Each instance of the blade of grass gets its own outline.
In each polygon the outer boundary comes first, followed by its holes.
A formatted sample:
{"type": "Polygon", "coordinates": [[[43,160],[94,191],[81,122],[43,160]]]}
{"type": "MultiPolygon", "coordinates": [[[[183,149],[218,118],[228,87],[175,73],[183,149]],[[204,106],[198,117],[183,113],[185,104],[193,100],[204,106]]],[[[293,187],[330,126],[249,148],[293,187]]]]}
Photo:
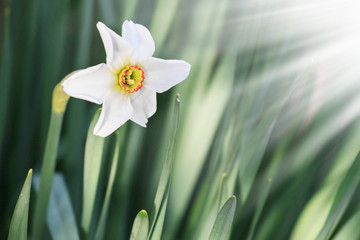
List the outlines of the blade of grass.
{"type": "Polygon", "coordinates": [[[156,225],[154,230],[153,231],[151,239],[159,240],[162,239],[162,235],[163,225],[165,217],[168,201],[168,195],[169,191],[167,189],[166,194],[166,196],[163,203],[160,208],[160,210],[158,216],[158,221],[157,219],[158,224],[156,225]]]}
{"type": "MultiPolygon", "coordinates": [[[[253,238],[257,224],[260,219],[261,214],[263,210],[270,191],[272,185],[272,181],[274,178],[278,170],[282,158],[285,151],[289,141],[285,139],[282,144],[277,150],[277,155],[276,153],[274,159],[272,162],[265,175],[266,179],[265,186],[263,187],[258,199],[257,198],[257,202],[254,216],[250,226],[250,228],[247,239],[248,240],[254,239],[253,238]]],[[[270,132],[271,130],[272,132],[272,126],[271,128],[270,132]]]]}
{"type": "Polygon", "coordinates": [[[119,176],[119,180],[114,183],[113,201],[110,202],[110,207],[112,210],[109,214],[109,221],[118,223],[107,227],[105,238],[109,238],[111,236],[119,236],[120,239],[127,239],[130,233],[126,231],[128,231],[132,223],[129,223],[128,219],[130,210],[129,205],[132,203],[131,198],[127,197],[131,194],[132,186],[131,188],[132,182],[136,176],[135,173],[136,165],[140,158],[141,151],[139,151],[139,146],[142,146],[144,139],[145,130],[140,126],[130,123],[126,123],[127,130],[126,139],[126,143],[124,149],[124,154],[122,154],[121,167],[118,168],[117,176],[119,176]]]}
{"type": "Polygon", "coordinates": [[[89,127],[86,141],[84,161],[84,180],[83,205],[82,218],[81,225],[85,232],[85,233],[89,233],[90,226],[92,217],[98,184],[101,166],[101,162],[102,158],[104,143],[104,138],[94,135],[93,131],[101,112],[100,108],[94,115],[89,127]]]}
{"type": "Polygon", "coordinates": [[[31,187],[32,177],[32,169],[30,169],[27,176],[19,197],[18,201],[17,202],[15,208],[10,225],[8,240],[25,240],[27,239],[28,217],[29,203],[31,187]]]}
{"type": "Polygon", "coordinates": [[[315,239],[319,233],[326,220],[327,216],[330,211],[331,207],[331,203],[335,196],[334,189],[340,185],[336,182],[334,183],[328,183],[326,186],[319,190],[317,192],[312,198],[303,210],[302,214],[297,222],[291,235],[291,239],[294,240],[311,239],[315,239]]]}
{"type": "Polygon", "coordinates": [[[360,239],[359,223],[360,221],[360,210],[358,209],[357,211],[336,234],[334,237],[334,240],[341,240],[356,239],[360,239]]]}
{"type": "Polygon", "coordinates": [[[107,219],[109,208],[110,201],[112,193],[115,178],[118,166],[119,160],[119,155],[120,149],[123,144],[125,138],[126,130],[126,129],[127,128],[123,127],[116,131],[116,143],[113,156],[111,168],[105,197],[100,216],[100,220],[99,220],[95,235],[95,239],[103,239],[103,235],[104,236],[107,219]]]}
{"type": "MultiPolygon", "coordinates": [[[[234,80],[234,70],[236,66],[236,56],[233,54],[229,54],[224,57],[214,73],[211,86],[203,92],[199,91],[197,96],[190,101],[198,103],[188,106],[188,111],[182,124],[182,131],[179,135],[179,150],[176,154],[176,160],[175,164],[174,179],[173,185],[176,190],[175,199],[170,199],[171,205],[177,205],[173,211],[171,226],[167,232],[172,232],[171,228],[178,225],[179,218],[183,216],[184,210],[189,202],[191,195],[201,170],[204,165],[208,152],[210,149],[212,140],[216,134],[216,130],[221,122],[222,116],[227,106],[226,104],[231,94],[231,84],[224,85],[220,80],[226,75],[227,80],[234,80]],[[218,94],[218,88],[222,88],[222,94],[218,94]],[[186,178],[182,177],[186,174],[186,178]]],[[[214,180],[217,187],[222,173],[227,171],[219,166],[220,171],[214,180]]],[[[213,199],[215,200],[219,189],[215,188],[213,199]]],[[[212,208],[213,201],[210,207],[212,208]]]]}
{"type": "Polygon", "coordinates": [[[236,208],[236,197],[232,195],[222,207],[220,211],[217,216],[211,232],[209,238],[209,240],[227,240],[229,237],[232,224],[236,208]]]}
{"type": "Polygon", "coordinates": [[[334,200],[336,193],[333,189],[338,189],[341,183],[339,182],[350,168],[358,153],[358,144],[360,140],[360,133],[358,130],[360,126],[360,120],[350,129],[348,136],[342,141],[343,145],[336,158],[331,170],[324,181],[324,185],[316,193],[310,200],[302,211],[301,215],[298,219],[291,236],[291,239],[295,240],[310,239],[315,239],[320,232],[325,223],[326,219],[329,214],[331,207],[331,205],[334,200]]]}
{"type": "Polygon", "coordinates": [[[326,221],[322,229],[316,239],[321,240],[329,239],[341,217],[349,204],[352,197],[356,189],[356,188],[360,181],[360,151],[351,167],[347,173],[338,190],[326,221]]]}
{"type": "MultiPolygon", "coordinates": [[[[275,124],[279,115],[283,109],[296,88],[298,84],[310,69],[310,66],[298,74],[289,87],[289,90],[285,94],[278,109],[273,114],[275,115],[270,115],[268,119],[264,118],[256,128],[257,134],[251,133],[252,135],[251,139],[254,139],[254,142],[261,144],[255,144],[251,156],[244,159],[240,169],[241,183],[241,193],[242,201],[245,201],[250,191],[252,185],[256,176],[259,167],[263,158],[264,153],[268,144],[275,124]]],[[[251,144],[248,138],[244,141],[251,144]]],[[[246,145],[246,149],[249,149],[250,147],[246,145]]]]}
{"type": "Polygon", "coordinates": [[[134,221],[133,227],[131,233],[130,240],[145,240],[147,237],[149,228],[149,224],[148,215],[146,211],[145,210],[141,210],[137,215],[134,221]]]}
{"type": "MultiPolygon", "coordinates": [[[[191,135],[192,137],[184,138],[187,142],[186,153],[191,153],[191,157],[184,157],[184,150],[181,156],[182,161],[189,161],[186,159],[196,159],[203,158],[199,156],[200,152],[211,151],[211,139],[220,140],[216,135],[218,125],[222,126],[228,131],[228,125],[222,125],[230,119],[232,114],[226,118],[222,117],[227,108],[223,107],[229,107],[231,89],[221,86],[225,93],[220,96],[216,93],[221,84],[218,80],[222,78],[225,74],[228,80],[233,80],[236,63],[236,56],[229,52],[221,61],[214,74],[212,85],[208,91],[205,99],[198,99],[197,102],[201,103],[201,109],[197,108],[197,110],[193,109],[192,115],[196,115],[196,118],[188,119],[191,123],[185,131],[188,132],[187,136],[191,135]],[[211,122],[208,121],[209,116],[211,116],[211,122]],[[229,93],[229,96],[226,96],[225,92],[229,93]],[[207,121],[206,126],[202,122],[207,121]],[[202,143],[200,148],[199,142],[202,143]],[[202,148],[206,146],[206,150],[202,148]],[[203,129],[205,126],[206,130],[203,129]]],[[[211,186],[218,186],[221,174],[228,171],[224,167],[225,163],[220,156],[223,150],[216,150],[217,153],[209,159],[210,165],[203,164],[201,167],[205,168],[209,167],[208,180],[202,179],[203,185],[201,188],[201,193],[191,208],[191,220],[187,223],[197,230],[195,234],[189,234],[195,239],[201,239],[209,235],[213,222],[216,217],[217,200],[219,189],[211,186]],[[198,210],[194,210],[196,207],[198,210]]],[[[192,162],[185,166],[177,165],[175,172],[179,171],[180,166],[184,168],[182,171],[187,174],[187,179],[178,180],[177,191],[181,191],[185,184],[191,186],[188,182],[189,174],[193,175],[194,168],[199,168],[201,163],[196,163],[192,162]]],[[[223,147],[223,141],[226,136],[222,136],[219,143],[219,148],[223,147]]],[[[228,188],[230,193],[232,191],[228,183],[228,188]]],[[[179,205],[178,200],[175,205],[179,205]]],[[[183,233],[183,230],[177,229],[183,233]]],[[[176,179],[175,173],[173,178],[176,179]]]]}
{"type": "MultiPolygon", "coordinates": [[[[199,229],[193,239],[203,239],[207,238],[210,234],[212,230],[215,221],[221,209],[231,196],[232,194],[233,188],[230,188],[229,180],[229,175],[222,173],[219,186],[216,190],[216,187],[213,187],[214,191],[218,190],[217,191],[217,195],[215,195],[210,191],[205,197],[204,201],[209,202],[202,207],[198,207],[197,211],[200,211],[202,215],[198,221],[202,221],[199,223],[197,223],[196,228],[199,229]]],[[[195,211],[197,210],[192,210],[195,211]]]]}
{"type": "Polygon", "coordinates": [[[159,232],[158,228],[162,229],[164,217],[159,217],[160,215],[165,215],[164,211],[166,210],[168,196],[169,190],[170,180],[172,169],[174,152],[177,132],[179,119],[180,101],[180,97],[178,93],[175,100],[173,118],[173,124],[171,128],[172,130],[168,144],[168,148],[165,160],[159,182],[154,202],[154,216],[148,237],[148,239],[160,239],[161,234],[156,236],[151,236],[155,231],[159,232]],[[161,214],[158,213],[162,207],[161,214]]]}

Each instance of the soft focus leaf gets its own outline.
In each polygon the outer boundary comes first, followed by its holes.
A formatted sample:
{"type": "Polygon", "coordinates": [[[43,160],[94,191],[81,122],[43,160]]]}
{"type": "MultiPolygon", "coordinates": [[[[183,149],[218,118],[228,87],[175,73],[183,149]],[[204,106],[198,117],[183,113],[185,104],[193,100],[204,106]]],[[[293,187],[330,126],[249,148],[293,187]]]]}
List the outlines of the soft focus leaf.
{"type": "Polygon", "coordinates": [[[336,240],[341,240],[356,239],[360,239],[360,232],[358,231],[360,219],[360,213],[359,208],[357,211],[345,224],[336,234],[333,239],[336,240]]]}
{"type": "Polygon", "coordinates": [[[165,217],[168,201],[168,190],[166,193],[166,196],[158,214],[158,219],[154,229],[151,236],[151,239],[158,240],[162,239],[162,234],[164,223],[165,217]]]}
{"type": "Polygon", "coordinates": [[[358,144],[360,140],[360,132],[356,130],[360,127],[360,122],[358,121],[352,128],[349,135],[342,142],[344,143],[339,151],[334,164],[331,169],[331,170],[324,181],[324,185],[319,189],[317,191],[307,204],[305,208],[303,209],[291,236],[291,239],[296,240],[302,240],[303,238],[310,239],[315,239],[320,232],[330,212],[331,206],[334,200],[336,194],[335,190],[338,189],[341,183],[339,180],[343,178],[349,170],[355,159],[358,153],[358,144]]]}
{"type": "Polygon", "coordinates": [[[141,210],[137,215],[134,221],[131,233],[130,240],[144,240],[147,238],[149,227],[149,221],[147,213],[145,210],[141,210]]]}
{"type": "Polygon", "coordinates": [[[236,197],[232,195],[222,207],[217,216],[211,232],[210,235],[209,240],[226,240],[229,238],[233,220],[235,212],[236,206],[236,197]]]}
{"type": "Polygon", "coordinates": [[[360,181],[360,151],[359,153],[345,177],[337,191],[334,201],[331,207],[330,212],[324,225],[321,231],[316,239],[318,240],[329,239],[335,228],[337,224],[348,206],[360,181]]]}
{"type": "MultiPolygon", "coordinates": [[[[76,240],[80,239],[75,217],[71,203],[70,198],[66,184],[63,176],[59,173],[55,173],[54,175],[47,214],[47,223],[52,239],[57,240],[76,240]]],[[[34,186],[38,192],[39,186],[39,176],[35,174],[34,179],[34,186]]]]}

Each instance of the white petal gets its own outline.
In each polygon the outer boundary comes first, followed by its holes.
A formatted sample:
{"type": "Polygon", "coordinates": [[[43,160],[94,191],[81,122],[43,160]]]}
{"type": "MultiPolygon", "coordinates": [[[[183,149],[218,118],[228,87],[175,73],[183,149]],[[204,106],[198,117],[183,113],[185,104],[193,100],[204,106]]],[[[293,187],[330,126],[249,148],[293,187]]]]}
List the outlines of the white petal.
{"type": "Polygon", "coordinates": [[[130,99],[124,94],[119,91],[112,90],[106,94],[104,100],[101,113],[98,121],[95,126],[94,130],[94,134],[102,137],[106,137],[116,130],[121,126],[128,120],[129,120],[132,113],[132,107],[130,103],[130,99]]]}
{"type": "Polygon", "coordinates": [[[152,57],[145,62],[144,65],[145,76],[144,85],[148,88],[159,93],[166,91],[177,84],[184,80],[188,76],[190,71],[191,65],[184,61],[180,60],[166,60],[152,57]]]}
{"type": "Polygon", "coordinates": [[[122,28],[122,37],[132,46],[133,50],[133,55],[131,61],[136,63],[140,63],[144,61],[148,58],[152,56],[155,50],[155,44],[153,39],[148,29],[145,27],[139,24],[135,24],[131,21],[126,21],[123,23],[122,28]]]}
{"type": "Polygon", "coordinates": [[[97,27],[102,39],[106,53],[106,60],[107,64],[111,69],[112,71],[116,72],[120,70],[120,69],[128,59],[131,56],[132,48],[128,42],[112,30],[107,27],[106,25],[101,22],[97,22],[97,27]]]}
{"type": "Polygon", "coordinates": [[[156,111],[156,93],[153,91],[144,87],[142,87],[139,91],[133,94],[131,94],[131,104],[133,108],[133,112],[132,115],[130,119],[136,123],[144,127],[146,127],[147,121],[148,123],[148,118],[152,116],[156,111]]]}
{"type": "Polygon", "coordinates": [[[110,90],[116,83],[116,75],[109,69],[107,65],[102,63],[76,72],[63,82],[62,85],[64,87],[64,91],[69,95],[73,97],[78,98],[92,102],[98,104],[102,104],[104,94],[110,90]]]}

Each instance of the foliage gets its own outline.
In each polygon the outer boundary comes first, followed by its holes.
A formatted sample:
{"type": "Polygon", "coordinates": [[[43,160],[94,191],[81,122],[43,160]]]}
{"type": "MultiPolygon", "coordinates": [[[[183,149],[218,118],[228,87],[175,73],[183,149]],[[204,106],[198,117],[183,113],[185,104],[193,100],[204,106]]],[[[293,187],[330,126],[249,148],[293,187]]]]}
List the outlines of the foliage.
{"type": "Polygon", "coordinates": [[[28,236],[47,239],[71,236],[75,239],[159,239],[234,239],[349,239],[359,237],[359,163],[360,121],[358,67],[360,53],[355,52],[360,34],[352,18],[351,6],[339,1],[311,1],[197,0],[173,1],[157,0],[68,0],[56,1],[34,0],[5,0],[0,2],[0,197],[0,239],[13,236],[14,224],[20,205],[29,210],[29,218],[21,220],[23,235],[28,221],[28,236]],[[105,61],[102,43],[95,26],[97,21],[102,21],[120,34],[124,19],[130,19],[149,28],[157,46],[155,56],[163,58],[184,59],[192,65],[189,78],[171,91],[157,96],[157,113],[150,119],[146,129],[129,122],[108,138],[98,139],[91,135],[91,120],[97,110],[97,105],[70,98],[64,117],[52,111],[52,90],[70,72],[105,61]],[[24,177],[30,168],[34,168],[34,179],[29,206],[23,198],[30,194],[31,174],[24,185],[24,177]],[[41,193],[40,171],[49,181],[43,183],[48,189],[41,193]],[[181,94],[181,110],[175,98],[177,92],[181,94]],[[26,196],[19,194],[23,185],[26,196]]]}

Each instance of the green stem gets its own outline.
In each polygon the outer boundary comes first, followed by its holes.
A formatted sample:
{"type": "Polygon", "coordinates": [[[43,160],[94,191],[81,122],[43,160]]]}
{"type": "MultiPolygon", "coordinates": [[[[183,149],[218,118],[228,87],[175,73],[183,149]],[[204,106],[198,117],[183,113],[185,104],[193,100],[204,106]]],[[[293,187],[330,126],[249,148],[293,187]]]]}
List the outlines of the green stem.
{"type": "Polygon", "coordinates": [[[45,150],[41,171],[40,186],[39,192],[37,198],[35,209],[34,217],[33,230],[33,239],[41,239],[45,222],[49,197],[51,189],[52,180],[54,172],[56,159],[57,150],[61,128],[63,117],[63,113],[57,113],[53,111],[51,115],[50,126],[48,132],[45,150]]]}
{"type": "Polygon", "coordinates": [[[61,129],[64,114],[69,97],[63,92],[63,88],[60,83],[55,86],[53,93],[52,104],[52,111],[51,115],[50,124],[46,141],[45,150],[42,164],[40,180],[40,188],[37,197],[35,208],[33,225],[32,232],[33,236],[32,239],[40,240],[42,237],[46,217],[48,204],[51,188],[55,165],[57,152],[61,129]]]}

